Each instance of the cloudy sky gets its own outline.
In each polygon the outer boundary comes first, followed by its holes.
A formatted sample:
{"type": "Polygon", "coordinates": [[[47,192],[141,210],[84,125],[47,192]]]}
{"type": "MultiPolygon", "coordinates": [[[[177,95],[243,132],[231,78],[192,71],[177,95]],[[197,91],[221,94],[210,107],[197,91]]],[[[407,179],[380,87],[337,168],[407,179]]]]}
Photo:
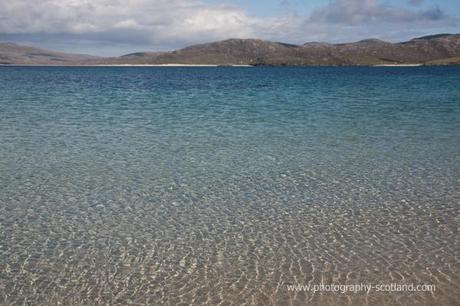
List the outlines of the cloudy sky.
{"type": "Polygon", "coordinates": [[[135,51],[156,50],[170,50],[192,44],[232,38],[258,38],[293,43],[303,43],[309,41],[340,42],[357,40],[365,38],[378,38],[393,41],[399,41],[418,36],[437,33],[460,33],[460,0],[251,0],[38,0],[0,0],[0,41],[10,41],[70,52],[85,53],[99,55],[119,55],[135,51]]]}

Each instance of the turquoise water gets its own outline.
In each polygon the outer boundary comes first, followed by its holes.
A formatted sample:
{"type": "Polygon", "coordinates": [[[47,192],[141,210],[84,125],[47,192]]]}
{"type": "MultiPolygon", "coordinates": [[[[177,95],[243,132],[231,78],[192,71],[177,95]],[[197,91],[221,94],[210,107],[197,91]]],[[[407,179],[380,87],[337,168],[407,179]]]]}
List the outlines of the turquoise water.
{"type": "Polygon", "coordinates": [[[86,68],[0,67],[0,305],[162,305],[166,304],[201,305],[337,305],[358,304],[395,305],[455,305],[460,299],[460,242],[458,230],[460,222],[460,68],[86,68]],[[323,283],[343,284],[376,283],[436,284],[436,292],[368,293],[289,292],[286,285],[323,283]]]}

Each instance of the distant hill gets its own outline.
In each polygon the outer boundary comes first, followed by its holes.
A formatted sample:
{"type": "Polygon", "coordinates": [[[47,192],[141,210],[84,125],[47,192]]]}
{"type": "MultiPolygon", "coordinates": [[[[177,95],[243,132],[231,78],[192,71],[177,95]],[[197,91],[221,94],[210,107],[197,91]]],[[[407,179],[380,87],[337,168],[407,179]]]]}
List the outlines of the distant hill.
{"type": "Polygon", "coordinates": [[[12,43],[0,43],[0,64],[13,64],[36,65],[65,65],[67,64],[72,65],[76,63],[83,63],[89,60],[96,60],[97,57],[87,55],[71,54],[59,52],[56,52],[38,48],[20,45],[12,43]]]}
{"type": "Polygon", "coordinates": [[[392,43],[376,39],[367,39],[352,43],[332,44],[313,42],[297,45],[253,39],[232,39],[211,43],[195,45],[169,52],[139,52],[111,58],[97,58],[81,55],[72,55],[10,44],[0,44],[0,63],[7,64],[86,64],[90,65],[103,64],[205,64],[226,65],[239,64],[262,65],[367,65],[402,64],[418,64],[441,65],[458,64],[460,55],[460,34],[439,34],[422,37],[399,43],[392,43]]]}

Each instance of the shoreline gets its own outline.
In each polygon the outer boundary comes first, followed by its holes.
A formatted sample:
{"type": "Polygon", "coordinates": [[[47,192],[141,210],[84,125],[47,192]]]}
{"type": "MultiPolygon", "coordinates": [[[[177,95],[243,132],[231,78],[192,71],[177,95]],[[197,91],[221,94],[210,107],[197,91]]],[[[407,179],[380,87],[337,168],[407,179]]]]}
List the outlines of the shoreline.
{"type": "Polygon", "coordinates": [[[74,64],[22,64],[0,64],[0,67],[100,67],[102,68],[107,67],[134,68],[138,67],[140,68],[144,67],[146,68],[150,67],[167,68],[188,68],[186,67],[195,68],[245,68],[268,67],[296,67],[300,68],[327,67],[341,67],[345,68],[354,67],[371,67],[375,68],[396,67],[404,68],[425,67],[437,67],[460,66],[457,64],[428,64],[420,63],[418,64],[388,64],[366,65],[261,65],[239,64],[234,65],[230,64],[74,64]]]}
{"type": "Polygon", "coordinates": [[[7,66],[14,67],[19,67],[17,66],[24,67],[242,67],[247,68],[256,67],[253,65],[246,65],[240,64],[242,65],[222,64],[163,64],[82,64],[70,65],[72,64],[67,65],[39,64],[0,64],[0,66],[9,67],[7,66]]]}
{"type": "Polygon", "coordinates": [[[383,64],[373,65],[373,67],[418,67],[425,66],[424,64],[418,63],[416,64],[383,64]]]}

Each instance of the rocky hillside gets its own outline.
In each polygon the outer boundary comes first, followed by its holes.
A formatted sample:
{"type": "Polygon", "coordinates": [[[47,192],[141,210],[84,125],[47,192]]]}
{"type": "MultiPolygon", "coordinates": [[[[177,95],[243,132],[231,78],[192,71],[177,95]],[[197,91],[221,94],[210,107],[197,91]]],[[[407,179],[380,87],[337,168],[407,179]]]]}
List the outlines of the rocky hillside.
{"type": "Polygon", "coordinates": [[[399,43],[392,43],[374,39],[368,39],[352,43],[336,44],[330,44],[314,42],[301,45],[296,45],[252,39],[233,39],[205,44],[195,45],[169,52],[142,52],[130,54],[114,58],[93,58],[86,56],[65,54],[11,44],[0,44],[0,63],[7,64],[209,64],[226,65],[239,64],[262,65],[370,65],[393,64],[458,64],[460,56],[460,34],[442,34],[422,37],[399,43]]]}
{"type": "Polygon", "coordinates": [[[0,43],[0,64],[13,64],[36,65],[72,65],[78,63],[83,63],[89,60],[95,60],[98,58],[96,57],[85,55],[71,54],[51,51],[34,47],[24,46],[12,43],[0,43]]]}
{"type": "Polygon", "coordinates": [[[389,64],[413,64],[418,63],[423,64],[436,61],[450,62],[446,59],[460,57],[460,35],[450,35],[446,34],[417,38],[406,42],[392,43],[374,39],[369,39],[351,43],[340,44],[308,43],[301,45],[295,45],[252,39],[233,39],[205,44],[195,45],[171,52],[155,53],[138,53],[110,60],[113,63],[152,64],[180,63],[185,64],[241,64],[264,65],[366,65],[389,64]]]}

